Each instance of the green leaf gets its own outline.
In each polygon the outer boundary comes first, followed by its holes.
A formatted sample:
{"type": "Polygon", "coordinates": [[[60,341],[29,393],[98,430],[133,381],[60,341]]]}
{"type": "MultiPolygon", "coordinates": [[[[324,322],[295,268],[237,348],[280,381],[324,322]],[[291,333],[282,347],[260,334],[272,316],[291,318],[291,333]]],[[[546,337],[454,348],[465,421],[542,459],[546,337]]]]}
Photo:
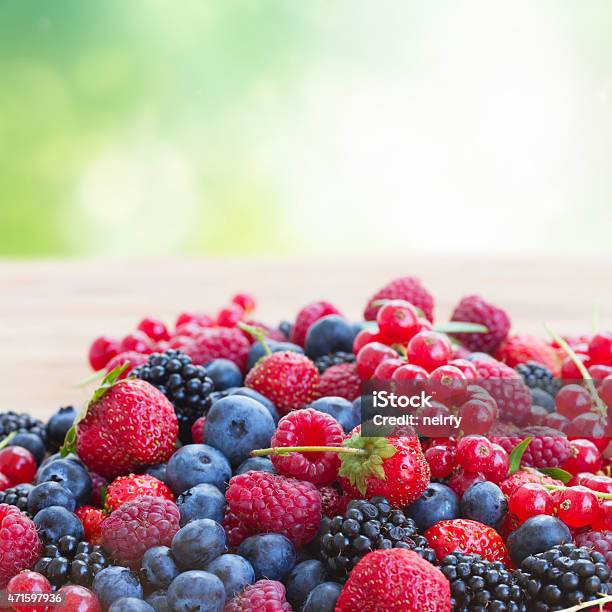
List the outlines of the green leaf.
{"type": "Polygon", "coordinates": [[[571,480],[572,474],[560,468],[556,467],[552,467],[548,468],[538,468],[538,471],[550,477],[560,481],[566,484],[571,480]]]}
{"type": "Polygon", "coordinates": [[[522,457],[526,449],[532,440],[532,438],[528,437],[518,444],[512,451],[509,458],[509,465],[508,476],[511,475],[519,470],[522,457]]]}
{"type": "Polygon", "coordinates": [[[437,332],[446,333],[488,333],[488,328],[481,324],[457,321],[448,321],[450,322],[433,325],[433,330],[437,332]]]}

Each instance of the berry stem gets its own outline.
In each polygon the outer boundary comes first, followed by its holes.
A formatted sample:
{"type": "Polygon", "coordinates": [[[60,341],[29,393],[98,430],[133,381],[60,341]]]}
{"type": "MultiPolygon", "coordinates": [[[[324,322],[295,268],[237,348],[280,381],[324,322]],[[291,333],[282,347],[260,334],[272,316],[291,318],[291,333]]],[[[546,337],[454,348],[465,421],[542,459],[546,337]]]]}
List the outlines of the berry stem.
{"type": "Polygon", "coordinates": [[[604,609],[603,605],[612,601],[612,596],[608,595],[606,596],[601,593],[596,593],[602,598],[591,601],[584,602],[575,606],[568,608],[564,609],[563,612],[575,612],[596,606],[598,606],[600,610],[604,609]]]}
{"type": "Polygon", "coordinates": [[[357,455],[367,455],[371,454],[367,450],[349,447],[319,446],[300,446],[296,447],[275,447],[255,450],[251,452],[251,456],[280,455],[285,455],[294,452],[330,452],[343,453],[357,455]]]}
{"type": "Polygon", "coordinates": [[[0,449],[2,449],[8,445],[12,439],[16,434],[17,433],[13,431],[4,438],[0,443],[0,449]]]}
{"type": "MultiPolygon", "coordinates": [[[[570,489],[572,487],[567,487],[563,486],[548,484],[542,484],[543,487],[549,490],[554,491],[561,491],[570,489]]],[[[612,493],[606,493],[598,491],[592,490],[592,493],[599,498],[603,500],[608,500],[612,499],[612,493]]]]}
{"type": "Polygon", "coordinates": [[[270,355],[271,351],[269,347],[265,341],[265,331],[261,328],[254,326],[241,322],[240,321],[237,325],[238,328],[246,332],[256,339],[255,340],[261,343],[265,351],[266,355],[270,355]]]}

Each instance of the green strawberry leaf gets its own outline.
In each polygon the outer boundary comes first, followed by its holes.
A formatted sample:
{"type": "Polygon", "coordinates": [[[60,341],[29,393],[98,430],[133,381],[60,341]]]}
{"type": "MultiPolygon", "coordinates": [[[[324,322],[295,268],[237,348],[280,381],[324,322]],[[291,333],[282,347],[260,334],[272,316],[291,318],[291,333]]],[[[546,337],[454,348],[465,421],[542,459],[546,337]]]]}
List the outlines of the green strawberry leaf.
{"type": "Polygon", "coordinates": [[[17,433],[13,431],[4,438],[0,443],[0,449],[2,449],[6,447],[14,437],[17,433]]]}
{"type": "Polygon", "coordinates": [[[538,471],[550,477],[560,481],[566,484],[571,480],[572,474],[560,468],[556,467],[551,467],[547,468],[538,468],[538,471]]]}
{"type": "Polygon", "coordinates": [[[468,322],[454,321],[448,321],[450,322],[433,325],[433,330],[437,332],[446,333],[488,333],[488,328],[481,324],[468,322]]]}
{"type": "Polygon", "coordinates": [[[519,470],[522,457],[525,451],[532,440],[532,438],[528,437],[518,444],[512,451],[509,458],[509,463],[508,476],[512,475],[519,470]]]}

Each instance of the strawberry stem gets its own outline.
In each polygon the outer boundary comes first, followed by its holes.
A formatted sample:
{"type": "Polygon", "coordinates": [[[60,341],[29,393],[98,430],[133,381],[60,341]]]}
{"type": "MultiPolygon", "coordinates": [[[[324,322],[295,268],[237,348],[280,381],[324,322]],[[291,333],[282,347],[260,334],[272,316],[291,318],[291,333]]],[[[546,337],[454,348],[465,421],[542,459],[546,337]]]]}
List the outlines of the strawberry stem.
{"type": "MultiPolygon", "coordinates": [[[[543,484],[542,486],[547,489],[553,491],[560,491],[567,490],[572,487],[570,487],[548,484],[543,484]]],[[[603,500],[608,500],[612,499],[612,493],[606,493],[598,491],[592,490],[592,493],[596,495],[599,498],[603,500]]]]}
{"type": "Polygon", "coordinates": [[[241,322],[240,321],[237,325],[238,328],[248,333],[254,338],[261,343],[265,351],[266,355],[270,355],[271,351],[265,340],[265,330],[259,327],[254,326],[241,322]]]}
{"type": "Polygon", "coordinates": [[[367,455],[371,454],[367,450],[348,447],[322,446],[298,446],[294,447],[275,447],[255,450],[251,452],[251,456],[262,456],[271,455],[280,456],[289,454],[293,452],[330,452],[343,453],[357,455],[367,455]]]}

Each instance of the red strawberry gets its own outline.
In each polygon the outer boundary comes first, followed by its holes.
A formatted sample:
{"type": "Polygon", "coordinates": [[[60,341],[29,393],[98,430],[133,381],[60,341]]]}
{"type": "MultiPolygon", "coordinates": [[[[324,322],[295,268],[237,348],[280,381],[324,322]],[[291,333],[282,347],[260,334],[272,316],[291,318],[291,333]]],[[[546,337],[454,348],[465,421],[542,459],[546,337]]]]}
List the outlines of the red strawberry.
{"type": "Polygon", "coordinates": [[[85,540],[93,544],[101,544],[102,540],[102,536],[101,527],[102,523],[107,516],[106,511],[90,506],[82,506],[75,510],[75,513],[83,525],[85,536],[85,540]]]}
{"type": "Polygon", "coordinates": [[[437,558],[441,559],[454,551],[478,554],[484,559],[490,561],[501,561],[507,567],[511,567],[511,562],[505,545],[499,533],[492,528],[476,521],[464,519],[455,519],[438,522],[428,529],[424,534],[431,548],[435,551],[437,558]]]}
{"type": "Polygon", "coordinates": [[[345,363],[331,366],[321,375],[319,389],[321,397],[332,397],[330,396],[342,397],[350,401],[356,399],[360,394],[361,379],[357,373],[357,368],[355,363],[345,363]]]}
{"type": "Polygon", "coordinates": [[[380,305],[374,305],[376,301],[398,299],[405,300],[411,303],[422,311],[429,321],[433,321],[433,311],[434,301],[432,296],[416,277],[406,276],[394,280],[383,287],[369,300],[364,312],[364,318],[367,320],[375,320],[380,305]]]}
{"type": "Polygon", "coordinates": [[[373,551],[363,557],[352,571],[336,603],[335,612],[451,612],[450,584],[441,571],[412,551],[401,548],[373,551]]]}
{"type": "Polygon", "coordinates": [[[247,359],[251,344],[242,331],[237,328],[215,327],[206,327],[184,346],[184,352],[190,356],[196,365],[202,365],[219,358],[224,358],[233,361],[242,371],[246,371],[247,359]]]}
{"type": "Polygon", "coordinates": [[[261,393],[273,402],[281,414],[286,414],[292,410],[301,408],[315,400],[319,394],[318,390],[320,378],[318,371],[311,360],[304,356],[291,351],[284,351],[270,354],[259,360],[246,376],[245,385],[261,393]]]}
{"type": "Polygon", "coordinates": [[[89,404],[68,433],[62,452],[77,450],[79,456],[88,468],[107,478],[138,471],[139,467],[164,462],[174,453],[178,430],[178,424],[173,405],[160,391],[145,381],[132,378],[116,381],[121,372],[119,368],[107,375],[101,386],[94,394],[89,404]]]}
{"type": "Polygon", "coordinates": [[[499,348],[496,355],[497,359],[513,368],[522,363],[526,363],[530,361],[535,361],[547,367],[556,376],[559,372],[561,361],[557,352],[550,345],[539,339],[526,335],[510,335],[502,344],[499,348]]]}
{"type": "Polygon", "coordinates": [[[175,498],[171,490],[163,483],[153,476],[146,474],[137,475],[131,474],[128,476],[122,476],[115,479],[108,487],[106,491],[105,507],[108,512],[112,512],[125,503],[141,496],[161,497],[175,502],[175,498]]]}
{"type": "Polygon", "coordinates": [[[332,314],[341,314],[331,303],[324,301],[318,301],[306,305],[298,314],[294,325],[291,332],[291,342],[300,346],[304,346],[306,335],[308,330],[312,324],[322,317],[332,314]]]}

